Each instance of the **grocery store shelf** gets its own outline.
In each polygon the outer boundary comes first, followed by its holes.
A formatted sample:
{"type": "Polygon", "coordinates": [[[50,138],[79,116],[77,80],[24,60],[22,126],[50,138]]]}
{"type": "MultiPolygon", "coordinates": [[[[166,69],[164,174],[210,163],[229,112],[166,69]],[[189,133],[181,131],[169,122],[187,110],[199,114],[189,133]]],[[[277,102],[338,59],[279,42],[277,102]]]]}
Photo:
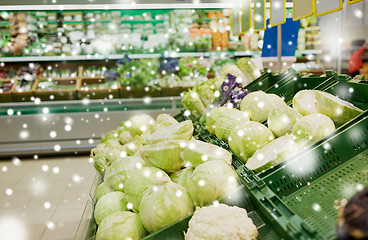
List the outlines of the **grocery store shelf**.
{"type": "Polygon", "coordinates": [[[298,51],[302,54],[306,54],[304,55],[311,54],[322,54],[323,51],[319,49],[309,49],[305,50],[296,50],[298,51]]]}
{"type": "Polygon", "coordinates": [[[0,62],[33,62],[56,61],[75,61],[98,60],[115,60],[120,59],[127,55],[128,57],[132,59],[153,58],[157,58],[161,56],[174,57],[200,57],[223,56],[251,56],[260,52],[256,51],[238,51],[222,52],[188,52],[158,53],[136,54],[121,54],[101,55],[97,54],[93,55],[87,55],[67,56],[63,55],[59,56],[34,56],[12,57],[0,57],[0,62]]]}

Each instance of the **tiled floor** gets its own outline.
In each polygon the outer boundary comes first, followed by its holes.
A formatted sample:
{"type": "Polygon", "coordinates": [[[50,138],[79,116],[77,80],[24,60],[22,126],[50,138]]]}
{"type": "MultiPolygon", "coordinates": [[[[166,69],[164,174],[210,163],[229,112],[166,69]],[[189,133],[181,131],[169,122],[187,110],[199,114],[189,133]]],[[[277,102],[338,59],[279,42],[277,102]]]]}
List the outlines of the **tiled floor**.
{"type": "Polygon", "coordinates": [[[47,240],[60,239],[73,239],[76,233],[86,202],[90,199],[89,192],[96,172],[92,164],[87,156],[82,156],[76,157],[69,157],[28,159],[24,159],[9,161],[0,160],[0,240],[32,240],[43,239],[47,240]]]}

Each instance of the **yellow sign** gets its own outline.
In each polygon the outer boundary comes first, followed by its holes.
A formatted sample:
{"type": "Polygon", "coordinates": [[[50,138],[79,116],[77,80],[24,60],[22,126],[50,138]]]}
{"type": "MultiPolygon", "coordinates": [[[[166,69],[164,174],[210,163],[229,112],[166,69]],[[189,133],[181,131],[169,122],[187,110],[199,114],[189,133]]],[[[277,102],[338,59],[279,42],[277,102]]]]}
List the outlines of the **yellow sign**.
{"type": "Polygon", "coordinates": [[[347,0],[347,3],[350,4],[359,3],[357,2],[365,1],[363,0],[347,0]]]}
{"type": "Polygon", "coordinates": [[[285,23],[286,21],[286,0],[270,0],[270,25],[273,26],[279,25],[285,23]]]}
{"type": "Polygon", "coordinates": [[[316,16],[320,16],[331,13],[336,12],[342,10],[343,6],[343,0],[315,0],[315,5],[314,3],[315,8],[314,11],[316,14],[316,16]]]}
{"type": "MultiPolygon", "coordinates": [[[[315,6],[314,8],[315,0],[293,0],[293,19],[294,21],[307,17],[311,16],[314,14],[315,6]]],[[[323,1],[325,0],[321,0],[319,1],[323,1]]]]}
{"type": "Polygon", "coordinates": [[[253,13],[254,29],[256,31],[265,30],[266,28],[266,9],[265,4],[266,6],[266,0],[254,0],[254,15],[253,13]]]}

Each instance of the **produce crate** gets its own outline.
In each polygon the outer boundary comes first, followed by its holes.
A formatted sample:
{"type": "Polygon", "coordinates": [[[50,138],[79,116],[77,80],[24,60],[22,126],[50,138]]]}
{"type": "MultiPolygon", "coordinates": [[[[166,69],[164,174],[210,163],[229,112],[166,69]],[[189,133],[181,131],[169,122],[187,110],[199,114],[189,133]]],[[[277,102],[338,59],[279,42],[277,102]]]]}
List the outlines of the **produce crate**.
{"type": "Polygon", "coordinates": [[[15,79],[0,79],[0,85],[5,84],[13,83],[9,91],[4,91],[0,92],[0,102],[11,102],[13,101],[12,94],[11,94],[13,90],[14,90],[17,83],[17,80],[15,79]]]}
{"type": "Polygon", "coordinates": [[[146,87],[141,87],[137,88],[131,87],[127,87],[123,86],[125,87],[120,87],[120,97],[123,98],[133,98],[152,97],[160,97],[161,95],[161,90],[154,89],[146,87]]]}
{"type": "Polygon", "coordinates": [[[299,78],[300,76],[294,69],[290,68],[290,69],[284,71],[280,73],[273,73],[266,69],[264,69],[263,74],[245,87],[244,88],[245,90],[250,91],[257,91],[261,90],[266,92],[268,91],[272,91],[272,89],[276,86],[281,86],[286,83],[296,78],[299,78]]]}
{"type": "Polygon", "coordinates": [[[34,96],[33,89],[35,85],[35,82],[29,84],[31,84],[32,85],[28,91],[19,91],[17,90],[17,86],[21,86],[19,85],[23,83],[21,81],[17,81],[17,82],[14,87],[13,91],[11,92],[12,98],[14,102],[25,102],[32,101],[32,99],[34,96]]]}
{"type": "Polygon", "coordinates": [[[36,80],[33,88],[34,96],[39,98],[43,101],[58,100],[74,100],[78,99],[77,94],[78,82],[78,78],[38,78],[36,80]],[[40,83],[42,83],[43,82],[51,82],[61,88],[59,89],[51,89],[53,90],[46,89],[44,90],[40,88],[40,83]]]}
{"type": "Polygon", "coordinates": [[[120,98],[119,83],[116,81],[112,82],[114,83],[112,87],[110,88],[104,86],[105,82],[105,77],[103,76],[99,76],[101,77],[82,77],[80,80],[77,92],[78,92],[78,98],[81,99],[85,98],[94,99],[115,99],[120,98]]]}
{"type": "MultiPolygon", "coordinates": [[[[233,206],[237,206],[247,210],[248,215],[256,226],[258,231],[258,239],[263,240],[277,240],[282,239],[280,233],[271,227],[272,226],[270,222],[267,221],[270,219],[262,218],[258,211],[251,203],[252,199],[248,198],[246,187],[242,186],[232,193],[221,199],[218,201],[233,206]]],[[[184,232],[186,232],[188,228],[188,223],[193,215],[191,215],[183,219],[172,224],[167,227],[146,236],[141,239],[148,240],[184,240],[184,232]]],[[[87,203],[78,228],[75,239],[83,239],[94,240],[96,237],[97,226],[93,216],[94,202],[90,200],[87,203]]]]}
{"type": "Polygon", "coordinates": [[[101,174],[98,172],[97,172],[94,178],[92,185],[90,189],[90,194],[89,192],[90,197],[94,204],[97,202],[96,191],[99,185],[103,182],[103,178],[101,174]]]}

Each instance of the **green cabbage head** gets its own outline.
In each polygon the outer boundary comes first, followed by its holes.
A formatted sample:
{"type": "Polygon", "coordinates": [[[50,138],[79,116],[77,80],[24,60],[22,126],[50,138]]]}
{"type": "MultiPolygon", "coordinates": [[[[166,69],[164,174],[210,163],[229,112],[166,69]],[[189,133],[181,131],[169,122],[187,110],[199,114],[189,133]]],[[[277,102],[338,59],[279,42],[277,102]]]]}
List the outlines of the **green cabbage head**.
{"type": "Polygon", "coordinates": [[[272,133],[270,129],[259,123],[254,121],[250,121],[241,124],[232,130],[229,139],[229,145],[232,152],[245,163],[246,163],[249,158],[253,155],[255,151],[261,148],[274,139],[274,135],[272,133]]]}
{"type": "Polygon", "coordinates": [[[170,140],[168,141],[161,142],[151,145],[147,145],[143,147],[139,150],[140,155],[145,161],[148,165],[156,167],[161,169],[167,172],[173,172],[178,170],[184,165],[184,161],[180,155],[182,148],[180,144],[183,141],[177,140],[170,140]]]}
{"type": "Polygon", "coordinates": [[[112,213],[120,211],[125,211],[127,208],[127,201],[124,193],[120,192],[111,192],[102,196],[97,202],[95,206],[94,217],[97,224],[98,225],[100,225],[101,221],[106,217],[112,213]]]}
{"type": "Polygon", "coordinates": [[[134,213],[127,211],[120,211],[111,214],[104,219],[101,223],[97,231],[96,240],[112,240],[121,239],[125,240],[127,239],[134,240],[138,240],[145,236],[145,231],[141,221],[138,215],[134,213]]]}
{"type": "Polygon", "coordinates": [[[226,108],[224,107],[216,107],[211,110],[211,111],[207,113],[206,122],[206,127],[209,133],[214,134],[215,134],[215,124],[218,118],[221,114],[226,108]]]}
{"type": "Polygon", "coordinates": [[[308,115],[304,116],[297,121],[293,127],[292,132],[296,139],[297,140],[307,139],[311,141],[317,141],[322,139],[329,135],[335,131],[335,127],[334,123],[328,116],[318,113],[313,113],[308,115]]]}
{"type": "Polygon", "coordinates": [[[292,101],[293,107],[294,109],[304,116],[312,113],[316,113],[317,112],[315,104],[316,98],[316,91],[314,90],[302,90],[295,94],[292,101]]]}
{"type": "Polygon", "coordinates": [[[194,207],[191,199],[186,189],[180,185],[171,181],[170,178],[165,177],[156,180],[156,184],[145,191],[142,198],[139,209],[139,215],[146,230],[151,233],[161,229],[193,213],[194,207]]]}
{"type": "Polygon", "coordinates": [[[189,180],[187,188],[195,206],[203,206],[209,204],[234,190],[238,185],[237,175],[231,166],[220,160],[212,160],[204,163],[195,168],[189,180]]]}
{"type": "Polygon", "coordinates": [[[229,165],[231,165],[232,159],[231,154],[226,150],[222,148],[212,144],[197,140],[191,140],[183,144],[183,149],[181,153],[181,157],[185,162],[185,166],[194,168],[203,163],[209,161],[216,160],[220,160],[224,162],[229,165]]]}
{"type": "Polygon", "coordinates": [[[215,125],[215,133],[218,138],[224,141],[227,141],[234,126],[237,126],[242,123],[250,120],[248,116],[245,112],[230,108],[226,107],[225,106],[224,112],[223,110],[217,119],[215,125]]]}
{"type": "Polygon", "coordinates": [[[129,172],[128,177],[125,183],[124,192],[126,195],[127,201],[132,204],[132,209],[135,213],[139,211],[139,207],[143,193],[147,189],[155,184],[157,179],[164,177],[169,177],[165,172],[155,167],[143,167],[129,172]]]}
{"type": "Polygon", "coordinates": [[[105,157],[99,155],[95,155],[93,158],[94,162],[94,167],[103,177],[105,173],[109,166],[109,163],[105,157]]]}
{"type": "Polygon", "coordinates": [[[321,113],[331,118],[337,126],[340,126],[347,122],[351,120],[362,113],[363,111],[352,104],[348,102],[338,98],[333,95],[329,93],[320,91],[316,91],[316,110],[321,113]]]}
{"type": "Polygon", "coordinates": [[[98,187],[96,191],[96,197],[98,201],[103,195],[104,195],[110,192],[113,192],[113,190],[106,182],[102,182],[98,187]]]}
{"type": "Polygon", "coordinates": [[[171,180],[176,183],[182,186],[187,189],[188,187],[188,185],[189,179],[193,172],[193,168],[186,168],[175,172],[170,175],[171,180]]]}
{"type": "Polygon", "coordinates": [[[133,156],[129,157],[125,157],[116,161],[113,163],[111,165],[106,172],[105,176],[104,177],[104,181],[115,191],[123,191],[124,189],[125,182],[127,178],[128,172],[137,169],[142,168],[145,164],[144,160],[140,158],[133,156]]]}
{"type": "Polygon", "coordinates": [[[129,120],[125,122],[125,126],[126,126],[130,133],[133,137],[138,135],[138,136],[147,131],[151,129],[152,125],[153,127],[155,123],[155,120],[150,116],[146,114],[142,114],[140,115],[134,116],[129,119],[129,120]]]}
{"type": "Polygon", "coordinates": [[[246,112],[250,119],[250,120],[262,123],[262,122],[266,121],[271,110],[275,108],[277,105],[281,104],[285,104],[285,102],[278,96],[274,94],[269,94],[265,93],[262,91],[256,91],[258,92],[253,92],[245,96],[241,102],[240,107],[241,111],[242,111],[246,112]]]}
{"type": "Polygon", "coordinates": [[[302,117],[302,115],[295,110],[291,108],[285,104],[281,104],[277,106],[269,113],[267,124],[268,124],[268,128],[272,131],[275,137],[279,137],[292,132],[292,128],[298,119],[302,117]]]}

